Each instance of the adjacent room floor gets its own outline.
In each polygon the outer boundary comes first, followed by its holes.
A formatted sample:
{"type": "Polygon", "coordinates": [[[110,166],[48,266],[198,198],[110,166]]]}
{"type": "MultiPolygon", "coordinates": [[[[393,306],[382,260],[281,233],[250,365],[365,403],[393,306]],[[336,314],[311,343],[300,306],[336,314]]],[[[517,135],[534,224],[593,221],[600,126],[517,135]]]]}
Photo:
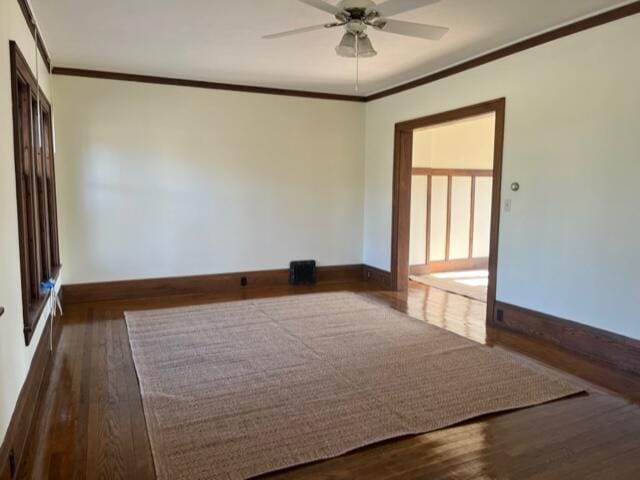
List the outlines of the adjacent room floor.
{"type": "Polygon", "coordinates": [[[410,276],[411,280],[422,284],[467,297],[480,301],[486,301],[487,297],[488,279],[488,270],[473,270],[445,272],[410,276]]]}
{"type": "MultiPolygon", "coordinates": [[[[158,308],[318,291],[343,290],[356,291],[414,317],[485,344],[485,303],[412,282],[407,293],[371,291],[365,282],[310,288],[268,288],[206,296],[190,296],[79,304],[67,307],[57,346],[57,352],[42,390],[26,454],[19,471],[20,478],[44,479],[97,478],[122,479],[154,479],[155,475],[137,381],[123,315],[125,310],[158,308]]],[[[489,416],[436,432],[389,441],[361,449],[340,457],[270,475],[263,478],[292,479],[556,479],[610,479],[637,478],[640,473],[640,406],[575,378],[585,386],[589,393],[518,411],[489,416]]]]}

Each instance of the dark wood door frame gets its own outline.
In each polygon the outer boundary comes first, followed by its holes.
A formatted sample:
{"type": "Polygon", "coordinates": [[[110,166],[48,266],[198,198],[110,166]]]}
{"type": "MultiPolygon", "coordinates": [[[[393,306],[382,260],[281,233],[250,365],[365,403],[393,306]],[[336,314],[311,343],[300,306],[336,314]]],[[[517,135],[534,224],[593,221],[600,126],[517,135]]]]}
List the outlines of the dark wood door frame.
{"type": "Polygon", "coordinates": [[[391,255],[391,271],[392,289],[400,291],[408,289],[409,265],[409,245],[412,166],[413,132],[417,129],[490,113],[495,113],[495,130],[492,197],[489,263],[489,277],[487,307],[487,318],[492,318],[496,295],[499,226],[500,216],[502,168],[506,98],[501,98],[396,124],[395,133],[393,183],[392,244],[391,255]]]}

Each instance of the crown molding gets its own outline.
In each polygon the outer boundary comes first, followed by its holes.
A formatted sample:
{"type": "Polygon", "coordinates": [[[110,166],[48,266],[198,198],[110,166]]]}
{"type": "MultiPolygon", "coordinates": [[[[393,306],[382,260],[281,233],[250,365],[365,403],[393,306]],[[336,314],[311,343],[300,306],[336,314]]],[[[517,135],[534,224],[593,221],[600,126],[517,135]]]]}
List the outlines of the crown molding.
{"type": "Polygon", "coordinates": [[[146,75],[113,72],[61,67],[53,67],[53,74],[71,76],[104,79],[156,84],[220,90],[275,95],[344,101],[361,102],[365,102],[365,97],[298,90],[265,87],[213,82],[146,75]]]}

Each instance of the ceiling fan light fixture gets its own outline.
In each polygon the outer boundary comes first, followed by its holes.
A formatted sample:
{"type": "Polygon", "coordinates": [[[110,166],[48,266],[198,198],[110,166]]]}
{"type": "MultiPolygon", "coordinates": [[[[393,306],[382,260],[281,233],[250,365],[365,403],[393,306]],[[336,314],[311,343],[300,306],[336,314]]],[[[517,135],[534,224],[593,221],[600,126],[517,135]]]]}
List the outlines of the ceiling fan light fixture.
{"type": "MultiPolygon", "coordinates": [[[[336,53],[340,56],[348,58],[356,58],[356,34],[346,31],[340,43],[336,48],[336,53]]],[[[364,58],[376,56],[377,52],[373,47],[371,41],[367,35],[360,35],[358,39],[357,52],[358,50],[358,57],[364,58]]]]}
{"type": "Polygon", "coordinates": [[[377,52],[374,48],[368,36],[364,35],[359,38],[358,53],[359,57],[364,57],[364,58],[376,56],[377,52]]]}
{"type": "Polygon", "coordinates": [[[343,36],[341,41],[339,45],[335,49],[336,53],[340,56],[348,58],[354,58],[356,50],[356,39],[355,35],[347,31],[343,36]]]}

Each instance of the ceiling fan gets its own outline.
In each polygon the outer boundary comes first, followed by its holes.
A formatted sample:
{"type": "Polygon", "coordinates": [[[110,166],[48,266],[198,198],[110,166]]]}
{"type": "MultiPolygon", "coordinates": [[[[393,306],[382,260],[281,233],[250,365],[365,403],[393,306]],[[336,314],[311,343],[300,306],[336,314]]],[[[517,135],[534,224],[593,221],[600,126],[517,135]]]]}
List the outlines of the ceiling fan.
{"type": "Polygon", "coordinates": [[[377,4],[370,0],[341,0],[336,6],[323,0],[297,0],[303,3],[333,15],[337,21],[263,36],[264,39],[274,39],[324,29],[339,27],[343,26],[346,30],[340,43],[336,48],[336,53],[341,56],[354,58],[371,57],[377,54],[367,34],[367,28],[372,26],[373,30],[431,40],[439,40],[448,32],[449,28],[391,19],[389,17],[435,3],[440,0],[387,0],[377,4]]]}

